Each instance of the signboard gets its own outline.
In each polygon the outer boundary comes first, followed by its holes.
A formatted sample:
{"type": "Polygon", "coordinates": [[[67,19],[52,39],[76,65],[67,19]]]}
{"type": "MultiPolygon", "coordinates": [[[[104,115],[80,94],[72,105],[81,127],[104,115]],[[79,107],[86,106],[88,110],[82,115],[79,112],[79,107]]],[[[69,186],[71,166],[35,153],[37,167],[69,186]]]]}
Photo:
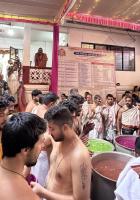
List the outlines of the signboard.
{"type": "Polygon", "coordinates": [[[78,88],[79,92],[79,93],[84,94],[85,91],[90,91],[93,95],[98,94],[99,94],[103,97],[104,97],[109,93],[114,94],[112,95],[116,96],[116,91],[115,70],[115,60],[114,53],[109,51],[77,48],[71,48],[65,47],[67,48],[60,48],[59,51],[59,56],[58,77],[58,89],[59,93],[64,93],[68,94],[68,93],[71,88],[78,88]]]}

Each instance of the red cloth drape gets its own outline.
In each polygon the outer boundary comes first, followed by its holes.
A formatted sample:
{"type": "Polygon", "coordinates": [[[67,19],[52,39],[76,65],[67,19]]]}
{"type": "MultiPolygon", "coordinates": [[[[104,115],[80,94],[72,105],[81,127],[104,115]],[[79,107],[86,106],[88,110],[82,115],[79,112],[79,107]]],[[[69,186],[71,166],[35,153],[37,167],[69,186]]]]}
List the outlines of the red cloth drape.
{"type": "Polygon", "coordinates": [[[58,25],[54,25],[53,28],[53,45],[52,60],[52,65],[51,80],[51,84],[49,90],[57,94],[58,88],[58,55],[59,39],[59,27],[58,25]]]}

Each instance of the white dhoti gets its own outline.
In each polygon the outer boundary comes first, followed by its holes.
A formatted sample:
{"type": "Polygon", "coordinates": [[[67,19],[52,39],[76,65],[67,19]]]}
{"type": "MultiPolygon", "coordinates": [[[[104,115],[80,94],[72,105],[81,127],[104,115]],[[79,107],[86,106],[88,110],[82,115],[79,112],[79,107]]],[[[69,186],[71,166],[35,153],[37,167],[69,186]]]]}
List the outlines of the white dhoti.
{"type": "Polygon", "coordinates": [[[116,200],[140,200],[140,179],[139,174],[131,167],[134,166],[140,165],[140,156],[139,158],[135,158],[131,160],[130,161],[126,166],[122,172],[121,173],[118,179],[117,183],[117,187],[115,191],[116,200]]]}
{"type": "Polygon", "coordinates": [[[122,113],[122,124],[128,126],[134,126],[139,127],[140,121],[140,111],[137,107],[133,107],[133,108],[127,110],[122,113]]]}
{"type": "Polygon", "coordinates": [[[103,111],[103,113],[105,120],[105,136],[107,140],[113,140],[116,134],[116,118],[118,111],[120,107],[116,104],[115,104],[111,106],[107,106],[103,111]]]}
{"type": "Polygon", "coordinates": [[[97,106],[95,109],[95,114],[93,119],[94,125],[95,123],[94,130],[94,135],[97,135],[98,138],[102,139],[104,134],[104,127],[102,115],[102,109],[103,111],[102,106],[97,106]]]}
{"type": "Polygon", "coordinates": [[[17,91],[19,87],[20,83],[19,85],[18,77],[18,73],[19,72],[15,71],[9,76],[8,81],[8,87],[9,85],[11,95],[14,96],[17,100],[17,91]]]}
{"type": "Polygon", "coordinates": [[[31,168],[31,174],[33,174],[36,178],[39,184],[43,186],[44,187],[48,172],[49,168],[49,165],[47,153],[46,151],[41,151],[41,152],[38,158],[37,162],[35,166],[31,168]]]}

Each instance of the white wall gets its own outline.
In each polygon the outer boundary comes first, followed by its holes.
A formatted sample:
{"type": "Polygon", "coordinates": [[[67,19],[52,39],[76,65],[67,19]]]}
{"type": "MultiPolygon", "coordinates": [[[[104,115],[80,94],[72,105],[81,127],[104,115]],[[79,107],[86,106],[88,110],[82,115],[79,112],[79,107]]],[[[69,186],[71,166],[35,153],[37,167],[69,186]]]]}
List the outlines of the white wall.
{"type": "Polygon", "coordinates": [[[0,49],[5,48],[10,48],[10,46],[15,47],[13,48],[23,49],[23,40],[21,39],[8,38],[4,37],[6,38],[1,38],[0,36],[0,49]]]}
{"type": "MultiPolygon", "coordinates": [[[[44,41],[45,42],[39,41],[31,41],[30,54],[30,61],[32,61],[32,66],[34,66],[34,56],[36,52],[37,52],[39,47],[42,47],[44,51],[44,53],[47,53],[48,58],[47,67],[51,67],[52,59],[52,42],[48,42],[44,41]]],[[[0,38],[0,49],[5,48],[10,48],[10,46],[11,46],[18,49],[23,49],[23,39],[9,38],[0,38]]],[[[22,62],[22,59],[21,60],[22,62]]]]}
{"type": "MultiPolygon", "coordinates": [[[[135,47],[135,67],[136,71],[134,72],[120,71],[116,71],[116,82],[120,83],[122,88],[123,86],[126,90],[126,88],[131,87],[135,85],[139,85],[140,87],[140,36],[135,36],[136,40],[136,43],[126,32],[125,34],[108,32],[104,31],[92,30],[83,29],[69,28],[68,31],[68,42],[69,46],[76,47],[81,47],[81,42],[97,43],[102,44],[106,44],[122,46],[135,47]]],[[[130,35],[135,34],[131,32],[130,35]]]]}

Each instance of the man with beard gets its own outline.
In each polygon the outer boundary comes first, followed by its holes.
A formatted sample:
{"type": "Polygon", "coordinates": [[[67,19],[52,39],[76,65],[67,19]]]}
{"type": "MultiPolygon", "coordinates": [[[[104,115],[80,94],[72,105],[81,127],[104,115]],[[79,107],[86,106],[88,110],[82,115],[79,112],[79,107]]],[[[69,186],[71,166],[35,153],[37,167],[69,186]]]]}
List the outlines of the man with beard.
{"type": "Polygon", "coordinates": [[[43,49],[41,48],[39,48],[37,53],[35,55],[35,66],[39,68],[43,68],[46,67],[47,61],[48,61],[47,54],[45,53],[43,53],[43,49]]]}
{"type": "Polygon", "coordinates": [[[29,167],[35,165],[37,161],[38,156],[44,144],[44,136],[43,134],[46,130],[46,124],[44,120],[37,116],[31,113],[18,113],[11,116],[4,126],[2,132],[2,140],[1,138],[2,144],[3,153],[2,160],[0,166],[0,184],[1,186],[0,199],[7,200],[28,200],[26,199],[35,200],[40,200],[32,191],[26,180],[23,175],[24,164],[29,167]]]}
{"type": "Polygon", "coordinates": [[[73,123],[72,116],[70,112],[66,107],[60,106],[55,106],[48,111],[45,115],[45,119],[46,119],[48,123],[49,131],[53,139],[52,140],[53,149],[50,156],[50,168],[46,184],[46,189],[42,187],[38,184],[32,182],[33,191],[37,193],[40,197],[49,200],[90,200],[90,193],[91,171],[91,166],[89,154],[86,147],[84,145],[80,140],[76,134],[73,129],[73,123]]]}
{"type": "Polygon", "coordinates": [[[105,121],[105,133],[104,138],[110,141],[114,141],[113,140],[116,134],[116,124],[118,111],[120,107],[118,105],[115,101],[115,100],[112,94],[107,94],[106,99],[106,103],[105,107],[106,106],[103,111],[103,113],[105,121]]]}
{"type": "Polygon", "coordinates": [[[131,96],[127,96],[125,99],[125,105],[121,108],[120,108],[117,119],[117,128],[118,134],[121,134],[122,131],[122,134],[130,135],[134,135],[132,134],[139,129],[140,119],[140,113],[138,108],[133,105],[133,100],[131,96]]]}
{"type": "Polygon", "coordinates": [[[32,91],[31,96],[32,96],[32,100],[30,101],[29,102],[27,106],[25,111],[28,112],[32,112],[33,108],[39,104],[38,101],[39,103],[39,98],[42,93],[40,90],[36,89],[32,91]]]}

